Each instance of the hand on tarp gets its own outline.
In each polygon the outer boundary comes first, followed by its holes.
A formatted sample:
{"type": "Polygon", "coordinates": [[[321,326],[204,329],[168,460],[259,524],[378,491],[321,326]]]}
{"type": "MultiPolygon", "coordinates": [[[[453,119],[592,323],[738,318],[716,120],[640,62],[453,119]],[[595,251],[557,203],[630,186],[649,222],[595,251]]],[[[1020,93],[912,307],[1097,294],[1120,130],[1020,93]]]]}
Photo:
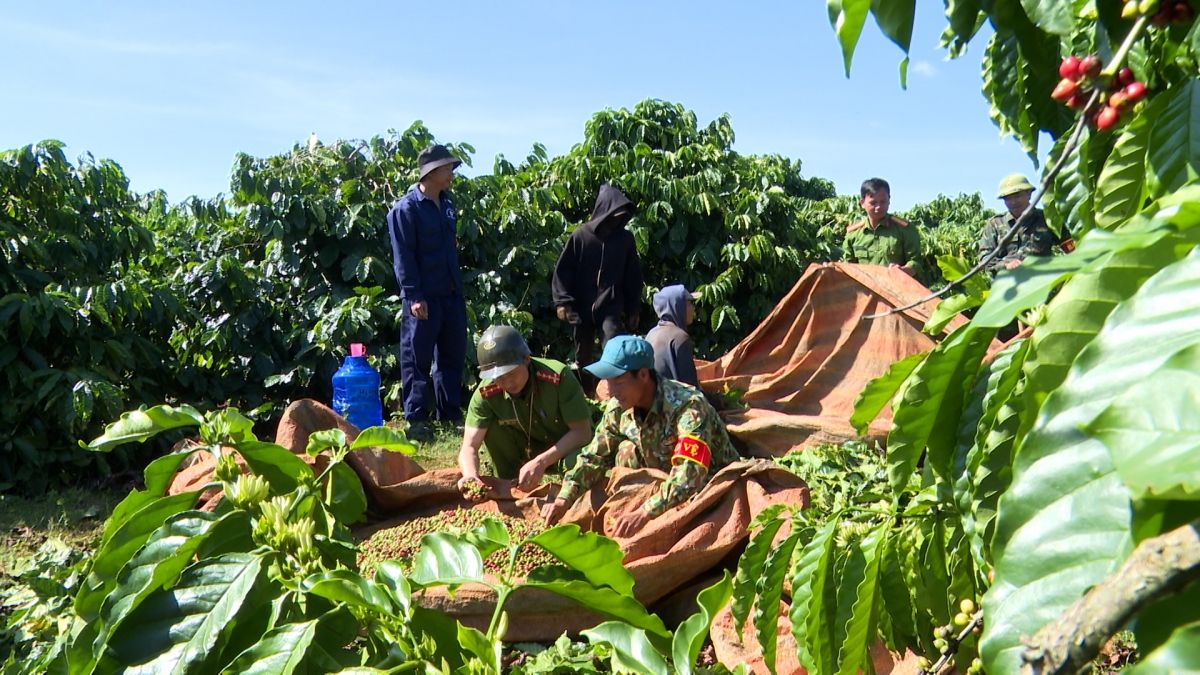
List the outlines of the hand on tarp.
{"type": "Polygon", "coordinates": [[[636,506],[618,516],[614,517],[610,515],[605,527],[611,531],[611,536],[615,538],[625,538],[633,535],[640,531],[652,518],[642,506],[636,506]]]}
{"type": "Polygon", "coordinates": [[[555,524],[567,510],[569,505],[565,499],[557,498],[554,500],[546,503],[542,508],[541,515],[547,526],[551,526],[555,524]]]}

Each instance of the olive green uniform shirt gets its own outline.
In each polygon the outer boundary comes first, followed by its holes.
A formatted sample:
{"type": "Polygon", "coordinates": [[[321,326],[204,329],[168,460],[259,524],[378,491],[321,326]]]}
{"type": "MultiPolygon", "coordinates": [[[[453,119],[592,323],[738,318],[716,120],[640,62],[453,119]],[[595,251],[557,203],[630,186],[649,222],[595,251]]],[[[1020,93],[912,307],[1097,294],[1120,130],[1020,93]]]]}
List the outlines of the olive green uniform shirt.
{"type": "Polygon", "coordinates": [[[898,217],[888,214],[876,229],[872,230],[867,219],[859,220],[848,227],[843,246],[844,252],[843,261],[886,266],[892,264],[903,266],[911,263],[915,269],[920,269],[921,251],[920,235],[917,227],[898,217]]]}
{"type": "Polygon", "coordinates": [[[522,464],[551,447],[568,432],[570,423],[591,419],[591,411],[579,382],[567,365],[555,360],[532,358],[530,366],[531,371],[529,382],[521,395],[511,396],[491,380],[483,381],[471,397],[465,421],[467,427],[486,429],[484,444],[498,477],[506,479],[517,478],[522,464]]]}
{"type": "Polygon", "coordinates": [[[656,517],[668,509],[683,503],[706,485],[710,477],[739,458],[721,419],[700,390],[683,383],[658,377],[654,402],[644,415],[635,409],[622,410],[615,399],[610,399],[592,442],[584,449],[577,464],[565,476],[559,496],[571,504],[586,490],[603,478],[608,469],[617,466],[632,468],[655,468],[669,473],[657,492],[649,497],[643,508],[652,517],[656,517]]]}
{"type": "MultiPolygon", "coordinates": [[[[1051,231],[1041,210],[1035,208],[1016,235],[1000,253],[985,269],[995,271],[1005,268],[1007,263],[1014,260],[1020,261],[1029,256],[1052,256],[1054,246],[1062,243],[1062,239],[1051,231]]],[[[1007,210],[1004,214],[991,218],[984,227],[979,244],[980,259],[992,251],[1003,237],[1007,235],[1017,219],[1007,210]]]]}

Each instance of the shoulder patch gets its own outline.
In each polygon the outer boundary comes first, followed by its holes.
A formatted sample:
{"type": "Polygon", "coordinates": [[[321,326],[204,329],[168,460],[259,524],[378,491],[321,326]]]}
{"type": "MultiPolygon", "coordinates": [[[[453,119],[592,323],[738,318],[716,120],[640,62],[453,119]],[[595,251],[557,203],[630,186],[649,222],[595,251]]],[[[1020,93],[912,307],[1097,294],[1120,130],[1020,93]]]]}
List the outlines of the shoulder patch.
{"type": "Polygon", "coordinates": [[[846,232],[849,233],[856,231],[863,228],[868,222],[864,219],[855,222],[846,227],[846,232]]]}
{"type": "Polygon", "coordinates": [[[480,387],[479,392],[482,398],[486,399],[503,391],[503,388],[498,384],[493,383],[480,387]]]}
{"type": "Polygon", "coordinates": [[[537,379],[556,385],[560,384],[561,375],[554,372],[538,369],[536,372],[537,379]]]}
{"type": "Polygon", "coordinates": [[[895,216],[891,216],[891,220],[899,226],[902,227],[907,227],[910,223],[906,220],[895,216]]]}

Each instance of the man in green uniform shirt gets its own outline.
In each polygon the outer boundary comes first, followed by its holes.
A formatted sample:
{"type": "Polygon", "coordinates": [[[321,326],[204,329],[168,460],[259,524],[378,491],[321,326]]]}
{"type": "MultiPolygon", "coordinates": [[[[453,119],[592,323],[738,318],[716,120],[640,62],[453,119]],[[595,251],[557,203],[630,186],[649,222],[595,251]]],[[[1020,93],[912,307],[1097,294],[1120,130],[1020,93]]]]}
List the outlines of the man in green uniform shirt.
{"type": "Polygon", "coordinates": [[[531,358],[529,349],[519,332],[509,326],[494,326],[485,331],[477,348],[481,384],[470,399],[458,461],[463,476],[459,483],[460,490],[479,475],[478,453],[481,446],[486,448],[498,478],[517,479],[517,487],[528,492],[539,484],[546,470],[588,443],[592,439],[591,411],[578,381],[565,364],[549,359],[531,358]]]}
{"type": "MultiPolygon", "coordinates": [[[[1054,234],[1050,229],[1042,211],[1035,208],[1023,224],[1021,229],[1007,245],[984,269],[994,272],[1017,267],[1026,256],[1050,256],[1054,246],[1064,244],[1066,240],[1054,234]]],[[[1028,208],[1034,187],[1024,175],[1012,174],[1001,180],[997,197],[1004,200],[1007,212],[989,219],[983,230],[979,244],[980,259],[992,251],[1011,229],[1020,215],[1028,208]]]]}
{"type": "Polygon", "coordinates": [[[881,178],[871,178],[864,182],[860,188],[861,204],[867,217],[850,225],[843,245],[844,252],[843,260],[847,262],[870,264],[899,268],[910,276],[915,276],[920,263],[921,251],[920,235],[915,226],[911,226],[907,221],[889,214],[890,198],[890,185],[881,178]]]}
{"type": "Polygon", "coordinates": [[[562,488],[554,502],[544,505],[542,515],[552,525],[580,495],[604,477],[606,471],[614,466],[658,469],[669,473],[657,491],[640,507],[633,508],[615,519],[613,534],[618,537],[626,537],[638,531],[650,520],[683,503],[702,489],[712,475],[736,460],[738,456],[717,413],[698,389],[676,381],[657,377],[654,370],[654,349],[648,341],[635,336],[618,336],[606,344],[601,360],[586,367],[592,374],[607,381],[612,398],[608,402],[596,435],[584,450],[574,468],[566,474],[562,488]]]}

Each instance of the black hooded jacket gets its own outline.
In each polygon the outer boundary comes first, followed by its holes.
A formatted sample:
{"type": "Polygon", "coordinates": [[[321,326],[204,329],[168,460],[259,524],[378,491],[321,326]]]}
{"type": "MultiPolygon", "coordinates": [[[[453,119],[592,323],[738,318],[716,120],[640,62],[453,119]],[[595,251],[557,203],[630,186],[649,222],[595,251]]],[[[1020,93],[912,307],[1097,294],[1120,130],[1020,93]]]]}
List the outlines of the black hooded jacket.
{"type": "Polygon", "coordinates": [[[600,325],[605,317],[627,317],[630,327],[634,326],[640,313],[643,278],[634,237],[625,227],[634,212],[634,204],[618,189],[606,184],[601,186],[591,220],[581,226],[571,234],[557,263],[552,282],[553,301],[556,307],[566,306],[578,313],[583,325],[600,325]]]}

